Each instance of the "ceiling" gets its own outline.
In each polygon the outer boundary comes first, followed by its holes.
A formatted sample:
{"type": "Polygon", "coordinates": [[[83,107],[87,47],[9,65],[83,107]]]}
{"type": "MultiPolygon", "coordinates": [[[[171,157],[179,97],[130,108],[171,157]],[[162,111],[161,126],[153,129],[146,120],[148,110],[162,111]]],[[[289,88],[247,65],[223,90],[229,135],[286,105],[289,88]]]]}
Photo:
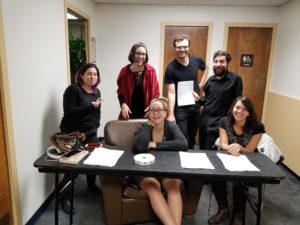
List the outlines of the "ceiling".
{"type": "Polygon", "coordinates": [[[100,4],[132,4],[153,5],[203,5],[224,6],[263,6],[267,7],[272,6],[279,7],[293,0],[93,0],[95,3],[100,4]]]}

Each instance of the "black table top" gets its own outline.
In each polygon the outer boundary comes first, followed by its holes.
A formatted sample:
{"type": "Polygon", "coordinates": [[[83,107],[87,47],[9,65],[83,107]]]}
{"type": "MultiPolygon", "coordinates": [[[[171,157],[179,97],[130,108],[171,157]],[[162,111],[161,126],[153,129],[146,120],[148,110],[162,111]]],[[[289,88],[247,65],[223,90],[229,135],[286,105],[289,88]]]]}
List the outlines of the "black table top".
{"type": "Polygon", "coordinates": [[[120,158],[114,167],[95,166],[83,165],[84,158],[77,164],[70,164],[60,163],[57,161],[49,161],[45,160],[46,154],[43,155],[34,162],[34,167],[38,168],[39,172],[48,173],[61,173],[84,174],[115,175],[114,176],[136,175],[141,176],[173,177],[186,178],[192,178],[208,180],[216,180],[237,181],[263,183],[279,183],[285,176],[282,170],[267,157],[265,155],[258,153],[244,153],[248,158],[261,171],[252,171],[234,172],[226,170],[217,155],[217,151],[201,150],[190,150],[190,152],[195,152],[206,153],[209,159],[215,168],[216,169],[196,169],[182,168],[180,164],[180,157],[178,152],[166,151],[155,151],[150,153],[155,154],[155,163],[151,165],[139,165],[135,164],[133,159],[134,155],[131,151],[125,150],[123,155],[120,158]]]}

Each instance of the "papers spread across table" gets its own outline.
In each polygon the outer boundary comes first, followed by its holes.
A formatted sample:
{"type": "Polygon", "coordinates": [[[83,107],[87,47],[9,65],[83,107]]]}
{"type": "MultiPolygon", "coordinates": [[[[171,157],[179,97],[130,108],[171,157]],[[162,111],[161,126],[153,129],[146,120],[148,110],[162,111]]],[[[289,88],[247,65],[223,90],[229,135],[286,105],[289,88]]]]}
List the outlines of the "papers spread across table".
{"type": "Polygon", "coordinates": [[[84,162],[85,165],[95,165],[111,167],[115,166],[118,160],[124,152],[125,151],[120,150],[106,149],[108,148],[98,147],[100,148],[95,148],[93,152],[90,155],[84,162]]]}
{"type": "Polygon", "coordinates": [[[179,154],[180,155],[181,167],[186,168],[193,168],[210,169],[214,169],[214,167],[210,161],[205,153],[200,153],[184,152],[180,151],[179,154]]]}
{"type": "Polygon", "coordinates": [[[257,167],[253,165],[245,155],[235,156],[234,156],[227,154],[217,153],[218,158],[219,157],[223,164],[226,169],[230,171],[260,171],[257,167]]]}

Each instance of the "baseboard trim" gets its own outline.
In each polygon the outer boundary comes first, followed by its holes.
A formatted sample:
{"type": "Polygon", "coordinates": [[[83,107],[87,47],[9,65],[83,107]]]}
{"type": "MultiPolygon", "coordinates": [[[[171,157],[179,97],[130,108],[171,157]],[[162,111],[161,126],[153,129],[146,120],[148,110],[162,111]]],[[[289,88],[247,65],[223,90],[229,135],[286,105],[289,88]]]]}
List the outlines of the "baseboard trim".
{"type": "Polygon", "coordinates": [[[36,223],[40,217],[47,209],[50,205],[51,203],[54,199],[54,191],[53,191],[44,202],[33,215],[28,221],[25,225],[32,225],[36,224],[36,223]]]}
{"type": "Polygon", "coordinates": [[[279,164],[281,165],[291,174],[296,178],[299,180],[300,180],[300,176],[298,175],[286,165],[282,162],[279,164]]]}

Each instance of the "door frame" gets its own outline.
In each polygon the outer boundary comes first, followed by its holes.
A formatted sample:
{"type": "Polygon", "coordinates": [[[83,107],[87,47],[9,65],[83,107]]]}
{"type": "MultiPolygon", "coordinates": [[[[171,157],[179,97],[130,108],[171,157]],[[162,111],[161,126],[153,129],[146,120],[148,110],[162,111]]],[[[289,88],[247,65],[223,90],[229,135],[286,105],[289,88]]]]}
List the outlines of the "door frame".
{"type": "Polygon", "coordinates": [[[87,14],[80,10],[80,9],[69,3],[65,0],[64,3],[65,1],[65,28],[66,48],[67,64],[67,68],[68,82],[71,83],[70,67],[70,63],[69,44],[69,36],[68,21],[67,14],[68,10],[70,10],[85,20],[85,28],[86,54],[86,60],[87,62],[91,62],[93,52],[91,50],[91,33],[90,29],[91,25],[91,17],[87,14]]]}
{"type": "Polygon", "coordinates": [[[272,72],[274,56],[276,40],[277,40],[277,34],[278,24],[276,23],[234,23],[226,22],[224,26],[224,44],[223,42],[224,49],[227,49],[228,36],[228,32],[230,27],[247,27],[268,28],[272,28],[273,30],[271,44],[270,55],[269,60],[267,77],[265,91],[264,96],[264,100],[262,114],[262,121],[264,121],[265,117],[265,108],[267,104],[268,98],[268,94],[267,94],[270,90],[271,83],[272,77],[272,72]]]}
{"type": "Polygon", "coordinates": [[[0,94],[1,97],[0,106],[3,113],[3,121],[5,140],[7,162],[8,168],[8,172],[10,187],[13,220],[14,224],[22,224],[21,214],[21,210],[20,195],[19,189],[17,167],[15,149],[13,128],[11,107],[9,86],[7,65],[6,58],[6,51],[5,46],[4,31],[2,13],[0,10],[0,94]]]}
{"type": "Polygon", "coordinates": [[[160,31],[160,53],[159,72],[159,82],[160,92],[162,95],[163,91],[164,82],[163,80],[164,76],[164,72],[165,72],[163,68],[164,62],[164,53],[165,33],[165,27],[168,26],[189,26],[189,27],[193,26],[197,27],[198,26],[207,26],[208,28],[208,38],[206,54],[206,59],[203,60],[205,60],[207,65],[209,65],[209,63],[211,48],[212,33],[213,23],[211,22],[163,22],[165,21],[161,22],[160,31]]]}

